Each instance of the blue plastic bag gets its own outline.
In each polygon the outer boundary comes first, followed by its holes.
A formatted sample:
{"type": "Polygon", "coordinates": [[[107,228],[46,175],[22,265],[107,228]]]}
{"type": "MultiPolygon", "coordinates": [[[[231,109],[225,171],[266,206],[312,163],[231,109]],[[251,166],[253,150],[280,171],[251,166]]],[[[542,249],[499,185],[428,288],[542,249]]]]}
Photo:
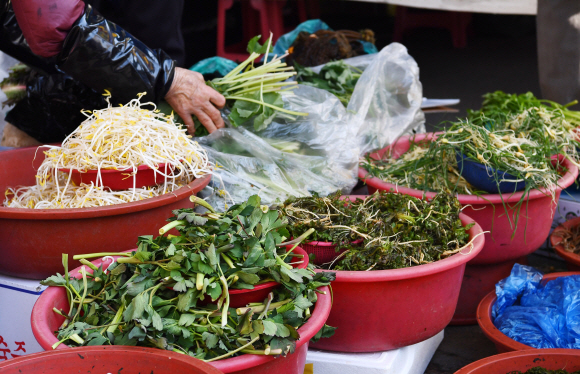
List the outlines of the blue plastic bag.
{"type": "Polygon", "coordinates": [[[188,69],[190,70],[198,72],[202,74],[214,74],[222,76],[222,77],[226,75],[232,70],[238,66],[237,62],[218,56],[214,56],[216,57],[207,58],[200,61],[195,64],[188,69]]]}
{"type": "Polygon", "coordinates": [[[537,348],[571,348],[580,349],[580,276],[560,277],[543,285],[541,282],[543,274],[532,267],[515,264],[509,277],[499,282],[496,286],[497,300],[492,309],[492,318],[496,327],[507,336],[521,343],[537,348]]]}

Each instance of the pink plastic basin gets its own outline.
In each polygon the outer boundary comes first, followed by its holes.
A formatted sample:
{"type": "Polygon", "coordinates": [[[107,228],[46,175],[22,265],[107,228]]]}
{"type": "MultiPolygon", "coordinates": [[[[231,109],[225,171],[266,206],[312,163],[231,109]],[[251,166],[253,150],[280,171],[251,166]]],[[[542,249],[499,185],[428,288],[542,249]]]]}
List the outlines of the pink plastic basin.
{"type": "MultiPolygon", "coordinates": [[[[477,196],[458,194],[457,198],[463,206],[468,206],[462,211],[476,221],[484,231],[491,231],[487,234],[484,248],[476,258],[470,261],[470,265],[498,263],[516,259],[533,252],[545,241],[548,236],[554,212],[562,189],[571,185],[578,175],[578,168],[569,161],[564,159],[563,164],[568,170],[559,180],[555,193],[557,198],[553,201],[547,189],[541,189],[530,191],[527,200],[522,205],[517,229],[512,240],[513,231],[503,206],[502,199],[499,194],[486,194],[477,196]]],[[[421,198],[425,192],[409,188],[397,186],[369,176],[367,171],[362,166],[359,170],[359,178],[363,179],[368,186],[369,193],[379,190],[391,191],[421,198]]],[[[398,157],[410,148],[409,136],[403,136],[393,146],[392,157],[398,157]]],[[[516,204],[525,192],[519,192],[508,196],[503,195],[503,202],[507,204],[516,204]]],[[[428,141],[437,135],[433,133],[415,135],[414,141],[428,141]]],[[[390,146],[370,155],[378,160],[390,150],[390,146]]],[[[437,194],[433,192],[428,192],[424,195],[430,200],[437,194]]]]}
{"type": "MultiPolygon", "coordinates": [[[[172,210],[194,206],[188,198],[202,189],[209,183],[211,176],[207,175],[172,193],[136,202],[95,208],[48,210],[25,209],[0,207],[0,273],[21,278],[43,279],[62,270],[62,252],[70,255],[108,251],[113,248],[117,251],[129,250],[135,247],[138,235],[158,235],[158,230],[172,214],[172,210]]],[[[10,187],[35,185],[35,173],[45,156],[40,149],[34,159],[36,148],[24,148],[8,151],[0,152],[0,194],[10,187]]],[[[79,265],[79,262],[71,262],[72,267],[79,265]]]]}
{"type": "Polygon", "coordinates": [[[457,374],[505,374],[514,371],[519,371],[524,372],[531,368],[539,366],[551,370],[558,370],[563,369],[572,372],[580,370],[580,356],[577,350],[573,349],[544,349],[540,350],[534,349],[505,353],[485,358],[468,365],[454,373],[457,374]]]}
{"type": "MultiPolygon", "coordinates": [[[[166,178],[147,165],[141,165],[137,167],[137,171],[133,179],[131,168],[121,170],[109,169],[105,169],[101,170],[101,179],[102,185],[113,190],[126,190],[134,187],[138,188],[151,187],[165,183],[166,178]]],[[[98,171],[93,169],[84,171],[73,169],[64,169],[58,169],[71,174],[71,178],[75,184],[80,185],[81,183],[90,184],[91,182],[95,185],[101,185],[101,183],[97,184],[98,171]]],[[[164,174],[168,175],[172,173],[172,167],[166,167],[166,164],[159,164],[158,170],[164,174]]]]}
{"type": "Polygon", "coordinates": [[[180,373],[195,374],[220,374],[224,373],[209,364],[186,355],[158,349],[141,347],[115,346],[89,346],[64,350],[49,351],[27,355],[0,363],[0,373],[5,374],[66,374],[73,373],[77,374],[110,373],[137,374],[145,373],[166,374],[180,373]]]}
{"type": "Polygon", "coordinates": [[[567,263],[568,269],[572,271],[580,271],[580,255],[566,251],[561,243],[562,239],[559,234],[566,229],[570,229],[579,225],[580,225],[580,217],[566,221],[562,224],[556,228],[553,232],[550,237],[550,241],[551,245],[559,256],[563,258],[567,263]]]}
{"type": "MultiPolygon", "coordinates": [[[[324,326],[330,313],[332,302],[329,287],[323,287],[319,289],[324,294],[318,294],[318,300],[310,318],[298,331],[300,338],[297,342],[295,352],[285,357],[278,357],[254,355],[245,355],[209,363],[224,373],[249,374],[303,374],[309,340],[324,326]]],[[[33,308],[31,318],[31,325],[34,336],[43,349],[51,351],[51,346],[58,341],[53,332],[57,330],[65,318],[53,312],[53,308],[68,310],[69,306],[65,289],[61,287],[48,287],[38,299],[33,308]]],[[[80,279],[79,268],[72,270],[70,274],[80,279]]],[[[55,350],[71,350],[68,346],[61,344],[55,350]]],[[[103,263],[101,259],[91,262],[97,266],[103,263]]],[[[86,267],[87,271],[92,273],[91,269],[86,267]]]]}
{"type": "MultiPolygon", "coordinates": [[[[460,252],[445,259],[428,264],[401,269],[361,271],[336,271],[336,280],[332,283],[333,299],[333,308],[327,323],[337,328],[334,336],[328,339],[323,339],[311,346],[319,349],[343,352],[377,352],[399,348],[420,342],[437,334],[449,323],[455,310],[466,263],[480,253],[484,244],[484,235],[475,236],[482,231],[477,223],[468,232],[471,238],[475,237],[472,249],[468,246],[460,252]]],[[[464,226],[475,221],[461,213],[460,218],[464,226]]]]}
{"type": "MultiPolygon", "coordinates": [[[[497,299],[495,291],[492,291],[481,301],[477,309],[477,321],[484,334],[494,343],[499,354],[500,353],[532,349],[533,347],[520,343],[508,337],[495,327],[492,320],[492,308],[497,299]]],[[[544,275],[542,282],[546,283],[557,278],[572,275],[580,275],[580,272],[559,272],[544,275]]],[[[579,350],[574,350],[578,356],[580,354],[579,350]]]]}

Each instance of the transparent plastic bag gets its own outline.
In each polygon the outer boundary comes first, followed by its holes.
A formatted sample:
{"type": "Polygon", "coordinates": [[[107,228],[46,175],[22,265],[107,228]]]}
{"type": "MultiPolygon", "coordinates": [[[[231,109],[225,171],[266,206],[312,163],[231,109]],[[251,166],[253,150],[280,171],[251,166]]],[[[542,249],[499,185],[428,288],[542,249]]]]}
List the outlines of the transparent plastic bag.
{"type": "MultiPolygon", "coordinates": [[[[253,194],[259,194],[264,203],[271,204],[282,201],[288,196],[306,196],[315,193],[325,196],[338,190],[348,193],[356,183],[356,176],[359,154],[356,138],[356,128],[349,126],[346,110],[337,98],[326,91],[306,86],[299,86],[292,94],[284,97],[286,109],[309,112],[308,116],[295,119],[280,117],[276,118],[265,130],[255,132],[251,121],[237,128],[228,127],[196,140],[207,149],[210,159],[219,165],[215,172],[211,185],[215,192],[208,199],[209,203],[222,210],[227,208],[226,204],[243,201],[253,194]],[[217,192],[225,188],[229,196],[217,192]]],[[[227,115],[223,119],[228,122],[227,115]]]]}
{"type": "Polygon", "coordinates": [[[537,348],[571,348],[580,349],[580,276],[574,276],[560,277],[545,284],[541,284],[543,274],[532,267],[515,264],[509,277],[499,282],[496,286],[497,301],[493,308],[492,318],[496,327],[507,336],[521,343],[537,348]]]}
{"type": "Polygon", "coordinates": [[[229,128],[219,130],[208,136],[195,139],[208,149],[210,157],[222,167],[217,169],[211,185],[213,190],[208,198],[213,205],[225,210],[226,205],[245,200],[251,195],[259,193],[264,203],[271,204],[291,196],[303,196],[315,193],[324,196],[339,190],[348,193],[357,184],[358,159],[368,151],[385,147],[401,135],[422,125],[425,117],[420,109],[422,93],[417,64],[408,54],[405,47],[396,42],[386,47],[371,60],[362,60],[358,66],[366,64],[366,68],[359,80],[347,108],[333,95],[326,91],[312,87],[299,85],[291,94],[284,95],[284,107],[289,110],[309,113],[306,117],[291,118],[280,113],[265,130],[254,131],[252,120],[238,128],[232,128],[227,119],[227,111],[223,116],[229,128]],[[231,195],[224,200],[224,189],[231,195]]]}

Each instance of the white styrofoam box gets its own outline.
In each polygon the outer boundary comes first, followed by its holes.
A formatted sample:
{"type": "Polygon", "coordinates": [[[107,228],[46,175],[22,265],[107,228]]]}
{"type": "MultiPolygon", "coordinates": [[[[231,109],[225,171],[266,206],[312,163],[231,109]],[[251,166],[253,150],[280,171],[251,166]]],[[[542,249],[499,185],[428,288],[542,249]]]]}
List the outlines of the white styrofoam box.
{"type": "Polygon", "coordinates": [[[40,352],[44,351],[35,338],[32,332],[30,319],[33,306],[38,298],[47,286],[41,286],[38,280],[28,280],[0,275],[0,362],[12,358],[27,354],[40,352]]]}
{"type": "Polygon", "coordinates": [[[423,374],[437,349],[443,339],[444,332],[442,331],[431,338],[416,344],[390,351],[373,353],[342,353],[313,350],[308,350],[306,363],[313,363],[314,374],[337,374],[341,373],[356,374],[423,374]]]}

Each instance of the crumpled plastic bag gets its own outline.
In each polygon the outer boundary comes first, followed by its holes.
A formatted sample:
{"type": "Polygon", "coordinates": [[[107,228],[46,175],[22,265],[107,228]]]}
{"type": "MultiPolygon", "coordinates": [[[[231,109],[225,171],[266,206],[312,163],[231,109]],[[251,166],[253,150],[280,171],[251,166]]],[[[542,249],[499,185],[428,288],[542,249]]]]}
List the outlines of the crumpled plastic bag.
{"type": "Polygon", "coordinates": [[[284,96],[284,107],[290,110],[310,113],[305,117],[300,117],[294,120],[280,114],[265,130],[255,131],[251,122],[233,129],[227,119],[227,112],[222,115],[229,128],[221,129],[206,137],[196,138],[207,150],[211,159],[219,165],[212,180],[213,192],[206,196],[211,204],[223,210],[228,205],[244,201],[253,194],[259,194],[265,204],[271,204],[285,200],[289,196],[304,196],[314,193],[324,196],[339,190],[347,194],[356,185],[359,157],[369,151],[385,147],[401,135],[423,125],[424,116],[421,110],[422,87],[419,81],[417,65],[402,44],[394,43],[384,48],[369,64],[360,78],[347,108],[333,95],[326,91],[312,87],[299,85],[291,94],[284,96]],[[229,194],[224,202],[224,188],[229,194]]]}
{"type": "Polygon", "coordinates": [[[573,276],[561,277],[542,285],[542,273],[532,267],[515,264],[509,277],[499,282],[496,286],[497,300],[492,310],[492,318],[496,327],[507,336],[521,343],[537,348],[569,348],[580,349],[580,276],[573,276]]]}
{"type": "Polygon", "coordinates": [[[356,143],[356,128],[348,125],[346,109],[335,96],[323,90],[307,86],[299,86],[292,95],[284,96],[285,108],[294,111],[305,111],[310,114],[306,117],[300,117],[296,120],[277,118],[263,131],[254,131],[251,121],[237,128],[231,128],[226,115],[223,120],[228,124],[228,128],[221,129],[207,136],[195,139],[206,149],[211,160],[218,165],[214,173],[211,185],[216,191],[225,189],[229,195],[225,200],[217,193],[212,194],[207,200],[215,207],[221,210],[227,209],[227,205],[244,201],[253,194],[259,194],[264,204],[272,204],[281,202],[288,196],[308,196],[315,193],[325,196],[340,189],[347,194],[356,182],[356,172],[358,165],[358,149],[356,143]]]}
{"type": "Polygon", "coordinates": [[[344,61],[364,71],[358,81],[347,108],[348,113],[353,113],[350,122],[358,124],[359,128],[357,135],[361,156],[373,150],[381,149],[395,141],[398,137],[415,129],[419,132],[424,132],[425,115],[421,109],[422,95],[422,85],[419,79],[419,69],[417,63],[408,53],[407,49],[399,43],[391,43],[375,55],[358,56],[344,61]]]}

